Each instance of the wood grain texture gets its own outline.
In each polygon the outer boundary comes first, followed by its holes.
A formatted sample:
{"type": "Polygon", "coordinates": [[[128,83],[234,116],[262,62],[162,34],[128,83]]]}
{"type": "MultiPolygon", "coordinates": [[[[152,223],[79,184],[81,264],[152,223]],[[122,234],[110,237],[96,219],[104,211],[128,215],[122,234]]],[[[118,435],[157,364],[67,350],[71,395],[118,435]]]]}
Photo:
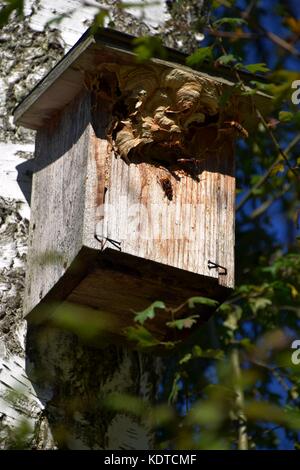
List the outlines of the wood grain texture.
{"type": "Polygon", "coordinates": [[[51,127],[40,130],[37,134],[36,146],[35,169],[33,177],[32,200],[31,204],[32,214],[30,224],[30,234],[26,281],[25,304],[25,315],[42,299],[61,277],[82,247],[83,228],[85,201],[85,182],[91,129],[90,124],[90,100],[88,95],[84,95],[73,102],[71,106],[65,109],[60,119],[53,123],[51,127]]]}
{"type": "MultiPolygon", "coordinates": [[[[98,102],[96,110],[88,93],[79,97],[54,120],[51,127],[38,131],[36,151],[36,167],[33,179],[32,214],[26,285],[25,313],[32,311],[42,299],[49,300],[58,286],[57,297],[109,312],[116,319],[119,312],[125,323],[131,318],[132,309],[140,310],[159,298],[173,306],[193,295],[204,295],[223,300],[234,285],[234,199],[235,189],[233,135],[224,133],[221,143],[207,151],[198,164],[197,175],[181,171],[174,171],[143,158],[138,162],[127,163],[111,151],[106,133],[110,124],[110,102],[98,102]],[[90,269],[80,267],[79,273],[70,265],[79,260],[84,246],[91,250],[87,261],[90,269]],[[161,182],[166,177],[172,186],[172,197],[168,198],[161,182]],[[107,261],[95,265],[97,254],[107,261]],[[122,267],[115,263],[118,255],[122,257],[122,267]],[[209,261],[221,267],[209,269],[209,261]],[[179,287],[182,272],[185,277],[183,285],[179,287]],[[159,273],[163,268],[167,272],[162,279],[159,273]],[[150,263],[147,276],[143,274],[147,264],[150,263]],[[130,259],[134,259],[134,266],[130,267],[130,259]],[[226,275],[222,274],[222,267],[226,269],[226,275]],[[193,287],[188,285],[193,277],[193,287]]],[[[206,139],[209,132],[205,128],[201,139],[206,139]]]]}
{"type": "MultiPolygon", "coordinates": [[[[165,169],[145,162],[129,165],[119,158],[111,155],[111,171],[105,199],[105,206],[102,226],[97,224],[97,236],[119,242],[122,252],[130,254],[188,271],[219,279],[220,284],[230,288],[234,286],[234,201],[235,187],[233,146],[230,140],[225,141],[220,154],[211,152],[203,162],[198,181],[189,175],[181,175],[179,181],[165,169]],[[168,200],[159,181],[166,176],[170,180],[173,190],[173,199],[168,200]],[[222,276],[222,269],[209,269],[208,264],[209,260],[226,268],[227,274],[222,276]]],[[[108,241],[106,246],[118,250],[118,246],[108,241]]]]}
{"type": "MultiPolygon", "coordinates": [[[[134,325],[135,312],[143,310],[156,300],[163,300],[167,307],[177,307],[186,302],[187,298],[199,295],[217,299],[221,302],[227,298],[230,290],[218,284],[218,280],[168,266],[114,250],[108,249],[102,251],[83,248],[67,271],[39,304],[30,313],[28,320],[35,325],[53,321],[53,313],[57,319],[67,311],[72,311],[76,314],[83,315],[87,322],[90,317],[93,325],[97,324],[100,328],[100,338],[95,330],[95,346],[103,345],[103,339],[110,340],[124,341],[124,328],[134,325]]],[[[166,339],[175,333],[166,326],[166,321],[170,320],[170,313],[166,311],[158,311],[154,321],[147,322],[147,328],[161,339],[166,339]]],[[[185,317],[194,313],[199,314],[198,326],[207,320],[213,313],[214,309],[203,306],[194,312],[186,307],[177,312],[178,318],[185,317]]],[[[176,336],[180,340],[180,334],[176,336]]]]}

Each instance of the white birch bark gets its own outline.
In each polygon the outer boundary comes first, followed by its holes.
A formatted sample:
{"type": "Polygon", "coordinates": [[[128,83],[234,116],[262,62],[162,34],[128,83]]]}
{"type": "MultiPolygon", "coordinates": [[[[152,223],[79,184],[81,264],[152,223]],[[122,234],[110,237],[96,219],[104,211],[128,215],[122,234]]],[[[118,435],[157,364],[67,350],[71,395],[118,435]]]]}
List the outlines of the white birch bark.
{"type": "MultiPolygon", "coordinates": [[[[104,409],[103,405],[105,398],[114,392],[132,393],[149,402],[155,398],[159,364],[157,359],[113,346],[98,350],[84,346],[73,334],[42,327],[28,329],[22,313],[22,299],[26,257],[27,236],[30,213],[28,198],[30,183],[30,165],[25,163],[33,157],[34,145],[34,132],[21,128],[16,128],[13,123],[12,113],[15,106],[54,65],[80,37],[92,20],[99,3],[93,0],[82,1],[78,0],[27,0],[25,21],[11,18],[7,26],[0,31],[0,270],[0,449],[14,447],[36,449],[50,449],[61,447],[72,449],[145,449],[153,447],[153,434],[145,422],[136,420],[124,413],[115,414],[104,409]],[[58,24],[47,25],[47,20],[67,12],[71,13],[58,24]]],[[[109,13],[106,24],[113,20],[115,28],[138,36],[161,30],[168,45],[181,46],[182,36],[171,38],[172,24],[164,1],[143,9],[133,8],[130,15],[116,7],[116,0],[102,0],[109,13]]],[[[182,21],[186,24],[194,21],[193,12],[190,17],[174,16],[173,31],[178,30],[182,21]]],[[[194,37],[189,36],[186,49],[192,47],[194,37]]],[[[192,0],[200,8],[207,2],[192,0]]]]}
{"type": "MultiPolygon", "coordinates": [[[[28,0],[26,4],[26,17],[24,21],[11,19],[0,33],[0,53],[1,61],[0,84],[0,313],[0,448],[5,449],[12,447],[48,449],[63,447],[71,449],[88,448],[104,448],[113,449],[126,448],[143,449],[153,446],[153,436],[147,425],[124,414],[115,414],[104,409],[103,405],[106,396],[113,392],[138,394],[144,400],[153,400],[156,392],[156,374],[157,360],[112,345],[103,350],[97,350],[81,344],[76,336],[56,330],[48,330],[43,327],[27,332],[27,326],[22,315],[22,300],[26,255],[26,247],[30,210],[27,200],[30,181],[30,168],[25,164],[34,154],[34,133],[22,128],[16,128],[13,123],[12,112],[15,106],[80,37],[87,28],[95,13],[97,2],[89,2],[92,6],[83,7],[79,0],[36,1],[28,0]],[[74,9],[73,14],[51,29],[46,23],[52,17],[74,9]]],[[[131,33],[134,26],[148,29],[137,19],[131,22],[131,33]]],[[[123,14],[124,30],[129,21],[123,14]]],[[[107,0],[108,8],[113,12],[112,2],[107,0]]],[[[118,25],[122,25],[122,15],[118,15],[118,25]]]]}

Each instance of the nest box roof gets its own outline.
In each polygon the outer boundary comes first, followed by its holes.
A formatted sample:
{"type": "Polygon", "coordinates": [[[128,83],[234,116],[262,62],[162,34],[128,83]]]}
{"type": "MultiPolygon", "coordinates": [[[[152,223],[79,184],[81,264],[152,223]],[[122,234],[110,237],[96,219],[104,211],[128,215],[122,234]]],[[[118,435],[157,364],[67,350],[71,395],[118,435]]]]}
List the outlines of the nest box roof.
{"type": "MultiPolygon", "coordinates": [[[[136,64],[135,56],[132,45],[132,36],[109,29],[100,28],[97,32],[92,34],[89,29],[61,60],[35,87],[15,109],[14,116],[16,124],[35,130],[45,126],[52,118],[78,95],[84,87],[84,74],[96,72],[102,63],[116,63],[120,65],[131,65],[136,64]]],[[[168,61],[157,58],[153,58],[149,61],[155,66],[192,72],[197,76],[211,81],[225,87],[233,87],[236,83],[230,68],[222,66],[217,70],[204,66],[202,71],[196,71],[184,66],[186,55],[170,48],[165,48],[167,55],[168,61]]],[[[270,105],[270,97],[258,91],[254,97],[255,103],[263,114],[270,105]]],[[[246,82],[256,77],[251,74],[239,73],[246,82]]],[[[247,125],[251,128],[251,119],[246,111],[244,118],[248,121],[247,125]]],[[[250,103],[250,97],[242,98],[250,103]]]]}

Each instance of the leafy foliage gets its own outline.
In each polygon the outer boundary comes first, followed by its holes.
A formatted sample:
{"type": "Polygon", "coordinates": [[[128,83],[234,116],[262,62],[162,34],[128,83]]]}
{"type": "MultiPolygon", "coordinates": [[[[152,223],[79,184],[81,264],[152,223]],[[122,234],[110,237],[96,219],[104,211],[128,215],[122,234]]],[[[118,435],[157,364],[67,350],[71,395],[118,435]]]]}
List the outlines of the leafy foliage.
{"type": "Polygon", "coordinates": [[[216,28],[217,28],[224,25],[234,26],[246,24],[248,23],[242,18],[224,17],[222,18],[217,20],[213,22],[213,26],[216,28]]]}
{"type": "Polygon", "coordinates": [[[162,41],[160,37],[156,36],[145,36],[143,37],[137,38],[133,40],[134,50],[138,62],[144,62],[148,60],[154,56],[162,58],[166,58],[166,52],[162,45],[162,41]]]}
{"type": "Polygon", "coordinates": [[[244,68],[248,71],[254,74],[257,73],[264,73],[269,71],[270,70],[266,65],[265,63],[255,63],[257,64],[253,64],[245,65],[244,68]]]}
{"type": "MultiPolygon", "coordinates": [[[[245,141],[238,144],[237,155],[237,286],[231,297],[219,307],[213,318],[186,342],[175,349],[172,357],[168,356],[162,396],[176,412],[158,429],[162,448],[228,449],[233,448],[246,449],[298,448],[300,424],[299,417],[300,394],[299,365],[292,364],[292,340],[299,337],[300,326],[299,177],[300,109],[291,100],[295,80],[299,80],[300,39],[297,12],[292,2],[262,0],[255,2],[214,1],[211,22],[206,31],[206,41],[187,58],[187,65],[200,69],[207,62],[213,67],[230,66],[237,91],[250,95],[259,90],[273,96],[273,109],[265,119],[257,113],[257,130],[245,141]],[[252,91],[246,88],[240,71],[256,74],[267,74],[268,81],[251,80],[252,91]],[[253,63],[249,63],[249,54],[253,63]]],[[[192,299],[185,304],[192,312],[182,318],[169,320],[168,326],[178,330],[187,328],[199,319],[194,309],[196,303],[192,299]]],[[[220,103],[225,106],[231,96],[220,96],[220,103]]],[[[238,109],[234,120],[241,122],[238,109]]]]}
{"type": "Polygon", "coordinates": [[[5,5],[1,7],[0,14],[0,28],[1,28],[7,24],[11,15],[15,12],[17,16],[21,18],[23,17],[24,1],[25,0],[6,0],[2,3],[5,5]]]}
{"type": "MultiPolygon", "coordinates": [[[[206,40],[187,59],[187,65],[200,69],[206,62],[219,71],[220,65],[232,70],[232,78],[237,82],[231,93],[238,91],[245,94],[261,91],[273,96],[273,110],[265,119],[257,113],[257,128],[248,139],[238,143],[237,154],[237,244],[236,248],[237,270],[237,285],[231,297],[218,308],[213,318],[180,345],[176,340],[163,343],[148,330],[149,322],[162,311],[168,318],[167,325],[172,333],[185,332],[201,319],[201,306],[217,308],[216,301],[200,297],[187,299],[186,303],[176,309],[167,309],[163,301],[155,302],[142,312],[136,313],[136,325],[127,329],[128,339],[151,353],[158,347],[174,351],[165,358],[166,367],[161,390],[161,404],[152,407],[141,402],[139,397],[125,397],[112,396],[107,406],[116,411],[123,411],[145,419],[157,431],[159,448],[198,449],[258,449],[299,448],[300,414],[300,365],[292,364],[292,341],[300,337],[300,252],[299,247],[300,179],[300,104],[292,103],[293,83],[300,78],[300,23],[294,2],[259,0],[254,2],[227,0],[214,0],[210,23],[205,30],[206,40]],[[267,74],[268,80],[262,81],[253,76],[250,91],[242,80],[242,70],[254,74],[267,74]],[[184,310],[186,315],[177,315],[184,310]]],[[[71,312],[67,309],[64,315],[54,315],[61,327],[67,328],[89,339],[104,328],[90,311],[90,323],[80,310],[71,312]]],[[[140,63],[154,56],[166,57],[159,35],[135,39],[135,51],[140,63]]],[[[13,12],[21,14],[24,3],[18,0],[7,0],[0,13],[0,26],[5,23],[13,12]]],[[[177,0],[172,8],[175,13],[186,7],[186,19],[195,3],[177,0]]],[[[202,33],[203,23],[194,20],[189,35],[202,33]]],[[[219,102],[225,106],[231,96],[222,95],[219,102]]],[[[239,110],[233,110],[233,119],[240,123],[239,110]]],[[[96,24],[101,25],[106,14],[100,12],[96,24]]],[[[52,262],[52,253],[43,261],[52,262]]]]}
{"type": "Polygon", "coordinates": [[[197,319],[199,318],[199,315],[191,315],[189,317],[171,321],[172,322],[167,322],[167,326],[168,326],[171,328],[176,328],[180,330],[184,329],[185,328],[190,328],[195,324],[197,323],[197,319]]]}
{"type": "Polygon", "coordinates": [[[148,319],[152,319],[155,317],[156,309],[161,309],[165,310],[166,307],[164,303],[160,301],[157,301],[152,304],[145,310],[136,314],[135,318],[135,322],[136,321],[142,324],[148,319]]]}
{"type": "Polygon", "coordinates": [[[204,47],[198,49],[192,54],[187,58],[186,62],[188,66],[192,67],[196,67],[200,66],[206,61],[210,62],[213,58],[213,52],[211,47],[204,47]]]}

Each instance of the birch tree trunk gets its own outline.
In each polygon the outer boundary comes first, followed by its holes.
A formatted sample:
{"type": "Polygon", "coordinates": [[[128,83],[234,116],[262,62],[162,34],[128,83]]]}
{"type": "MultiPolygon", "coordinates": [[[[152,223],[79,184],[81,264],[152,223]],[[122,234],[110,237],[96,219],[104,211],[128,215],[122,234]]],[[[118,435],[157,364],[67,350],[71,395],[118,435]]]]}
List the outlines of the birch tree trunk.
{"type": "MultiPolygon", "coordinates": [[[[26,15],[24,21],[13,19],[0,31],[0,53],[1,61],[0,84],[0,117],[1,121],[0,138],[0,448],[59,449],[143,449],[152,448],[154,444],[154,435],[145,422],[136,420],[125,414],[115,414],[102,407],[106,397],[113,392],[135,394],[149,403],[155,400],[159,377],[160,363],[157,358],[114,346],[99,350],[85,345],[72,333],[40,326],[28,329],[22,313],[22,301],[26,256],[26,249],[29,217],[30,173],[30,160],[33,156],[34,146],[34,132],[14,126],[12,116],[13,108],[53,66],[79,38],[89,25],[96,11],[95,6],[82,6],[81,0],[57,0],[54,4],[45,0],[27,0],[26,5],[26,15]],[[53,27],[45,25],[46,20],[74,8],[74,13],[53,27]]],[[[136,35],[146,34],[158,26],[155,18],[163,18],[167,10],[163,1],[145,11],[142,20],[138,11],[133,11],[135,17],[116,7],[116,0],[105,0],[105,4],[117,29],[136,35]]],[[[172,27],[172,22],[166,17],[169,22],[164,31],[172,27]]],[[[171,45],[177,45],[176,37],[171,45]]]]}
{"type": "MultiPolygon", "coordinates": [[[[18,167],[33,156],[34,144],[34,133],[24,129],[16,129],[12,122],[12,111],[17,102],[26,95],[38,80],[45,75],[76,41],[86,29],[95,12],[95,8],[82,8],[80,1],[59,0],[55,5],[56,12],[49,10],[49,2],[32,1],[27,3],[25,22],[11,21],[1,32],[1,85],[0,183],[0,336],[0,445],[2,449],[13,447],[47,449],[57,448],[80,449],[118,449],[123,448],[144,449],[153,447],[153,435],[146,423],[139,422],[124,414],[115,414],[102,407],[106,397],[113,392],[135,394],[147,401],[154,401],[157,381],[157,359],[113,346],[101,350],[82,344],[76,336],[70,333],[41,326],[27,330],[26,323],[22,317],[22,300],[26,255],[26,249],[29,213],[28,196],[30,192],[30,166],[18,176],[18,167]],[[71,8],[81,8],[58,29],[54,30],[44,26],[45,19],[71,8]]],[[[138,35],[141,29],[148,30],[137,18],[131,25],[131,33],[136,26],[138,35]]],[[[122,17],[119,13],[118,26],[122,26],[122,17]]],[[[124,13],[125,29],[128,19],[124,13]]]]}

